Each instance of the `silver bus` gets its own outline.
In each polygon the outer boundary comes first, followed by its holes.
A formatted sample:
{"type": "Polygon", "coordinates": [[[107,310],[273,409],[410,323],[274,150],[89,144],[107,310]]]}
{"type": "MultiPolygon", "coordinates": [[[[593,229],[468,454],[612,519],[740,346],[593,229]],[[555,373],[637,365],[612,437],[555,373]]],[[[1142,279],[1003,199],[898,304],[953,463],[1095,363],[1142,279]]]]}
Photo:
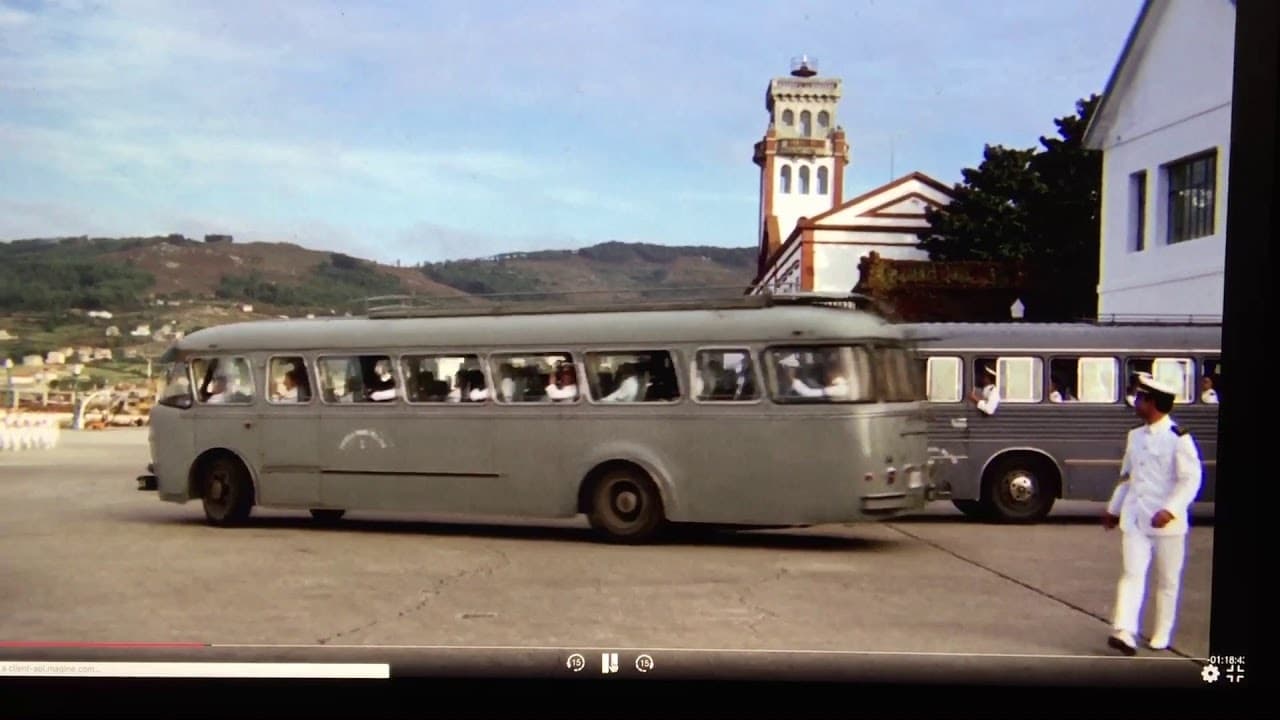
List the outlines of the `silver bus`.
{"type": "Polygon", "coordinates": [[[670,522],[728,526],[801,526],[885,518],[922,509],[931,488],[923,408],[924,384],[901,329],[868,312],[796,298],[750,297],[711,306],[650,305],[627,308],[565,308],[554,311],[481,308],[443,311],[391,307],[364,317],[247,322],[206,328],[184,337],[167,351],[168,379],[150,420],[151,470],[138,485],[173,503],[201,500],[208,522],[226,526],[246,520],[252,507],[298,509],[332,522],[351,510],[557,518],[585,514],[594,528],[610,539],[639,542],[670,522]]]}
{"type": "Polygon", "coordinates": [[[926,380],[929,415],[930,454],[937,466],[936,477],[941,488],[948,486],[952,502],[968,516],[999,521],[1034,522],[1046,517],[1057,499],[1107,500],[1117,481],[1128,430],[1140,424],[1131,405],[1135,373],[1147,372],[1170,381],[1182,389],[1171,417],[1193,435],[1204,461],[1205,475],[1198,501],[1213,501],[1216,472],[1218,401],[1221,393],[1220,324],[1100,323],[1043,324],[1014,322],[913,324],[903,328],[916,341],[926,380]],[[997,388],[997,399],[980,407],[974,398],[992,384],[997,388]]]}

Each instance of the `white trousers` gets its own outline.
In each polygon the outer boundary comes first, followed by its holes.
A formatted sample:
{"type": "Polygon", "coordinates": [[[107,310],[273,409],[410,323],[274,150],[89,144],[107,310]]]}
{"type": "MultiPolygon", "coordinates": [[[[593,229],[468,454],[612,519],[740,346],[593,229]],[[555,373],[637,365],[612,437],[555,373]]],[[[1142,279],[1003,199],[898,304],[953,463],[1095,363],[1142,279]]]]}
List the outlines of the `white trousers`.
{"type": "Polygon", "coordinates": [[[1155,561],[1155,622],[1151,638],[1167,639],[1172,636],[1176,615],[1178,597],[1186,550],[1187,535],[1151,536],[1138,532],[1125,532],[1122,539],[1123,573],[1118,585],[1113,618],[1113,629],[1127,631],[1136,637],[1139,633],[1139,625],[1146,587],[1148,571],[1153,557],[1155,561]]]}

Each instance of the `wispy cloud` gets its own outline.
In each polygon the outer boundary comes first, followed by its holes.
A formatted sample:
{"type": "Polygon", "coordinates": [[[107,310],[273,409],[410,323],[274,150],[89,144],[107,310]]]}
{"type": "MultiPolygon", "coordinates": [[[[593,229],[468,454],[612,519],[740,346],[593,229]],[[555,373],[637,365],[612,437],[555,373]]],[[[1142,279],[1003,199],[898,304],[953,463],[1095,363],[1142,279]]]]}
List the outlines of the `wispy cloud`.
{"type": "Polygon", "coordinates": [[[891,135],[897,172],[920,169],[949,181],[978,159],[983,141],[1030,145],[1080,96],[1101,89],[1139,1],[955,3],[948,0],[656,3],[641,0],[459,3],[353,4],[336,0],[193,3],[153,0],[0,2],[0,183],[13,212],[0,213],[0,237],[84,232],[134,234],[187,221],[243,236],[288,237],[302,227],[319,242],[377,252],[389,241],[435,253],[528,249],[527,242],[585,243],[615,237],[735,245],[755,242],[757,169],[750,162],[751,146],[765,129],[763,89],[790,55],[808,51],[846,82],[839,121],[850,134],[854,158],[845,187],[855,191],[886,180],[891,135]]]}

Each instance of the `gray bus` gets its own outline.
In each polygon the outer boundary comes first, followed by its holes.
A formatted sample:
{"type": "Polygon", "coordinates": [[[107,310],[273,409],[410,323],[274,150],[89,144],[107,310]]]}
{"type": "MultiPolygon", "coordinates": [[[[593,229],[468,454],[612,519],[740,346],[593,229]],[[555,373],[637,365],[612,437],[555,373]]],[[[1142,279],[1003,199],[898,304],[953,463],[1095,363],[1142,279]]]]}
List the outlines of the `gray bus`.
{"type": "Polygon", "coordinates": [[[1182,387],[1172,418],[1192,433],[1204,461],[1205,475],[1198,501],[1213,501],[1216,465],[1218,402],[1221,393],[1220,324],[1094,323],[1047,324],[1011,322],[914,324],[902,326],[918,346],[918,361],[926,374],[931,458],[936,462],[939,486],[948,486],[953,504],[970,517],[1008,521],[1032,522],[1045,518],[1057,499],[1106,500],[1117,483],[1127,432],[1140,424],[1132,407],[1133,375],[1146,371],[1182,387]],[[982,391],[995,386],[995,401],[987,402],[982,391]]]}
{"type": "Polygon", "coordinates": [[[446,311],[388,307],[366,317],[249,322],[206,328],[180,339],[168,352],[168,383],[151,415],[151,472],[138,482],[167,502],[201,501],[210,523],[224,526],[245,520],[253,506],[309,511],[318,519],[336,520],[349,510],[560,518],[585,513],[595,529],[614,540],[651,538],[666,522],[738,526],[797,526],[881,519],[922,509],[931,487],[923,407],[924,384],[901,329],[868,312],[821,304],[810,298],[752,297],[712,305],[655,304],[628,308],[497,309],[484,307],[446,311]]]}

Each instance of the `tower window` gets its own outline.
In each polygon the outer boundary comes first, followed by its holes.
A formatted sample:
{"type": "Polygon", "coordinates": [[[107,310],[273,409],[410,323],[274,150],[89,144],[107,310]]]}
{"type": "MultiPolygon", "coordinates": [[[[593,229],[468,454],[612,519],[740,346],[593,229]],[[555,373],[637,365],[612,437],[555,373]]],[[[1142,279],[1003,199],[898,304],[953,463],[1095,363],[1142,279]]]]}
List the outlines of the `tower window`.
{"type": "Polygon", "coordinates": [[[828,169],[825,167],[819,167],[817,171],[817,194],[824,195],[828,194],[828,184],[829,178],[828,169]]]}
{"type": "Polygon", "coordinates": [[[820,128],[825,129],[829,127],[830,123],[830,117],[828,111],[821,111],[818,115],[818,124],[820,128]]]}
{"type": "Polygon", "coordinates": [[[790,127],[794,125],[794,114],[792,110],[788,109],[783,112],[782,117],[782,121],[785,126],[790,127]]]}
{"type": "Polygon", "coordinates": [[[798,192],[801,194],[809,194],[809,188],[810,174],[808,166],[804,166],[799,169],[799,187],[798,192]]]}
{"type": "Polygon", "coordinates": [[[812,135],[812,120],[811,113],[807,110],[801,112],[800,119],[800,131],[803,136],[808,137],[812,135]]]}
{"type": "Polygon", "coordinates": [[[790,165],[783,165],[780,171],[780,175],[779,188],[781,193],[788,194],[791,192],[791,182],[792,174],[790,165]]]}

